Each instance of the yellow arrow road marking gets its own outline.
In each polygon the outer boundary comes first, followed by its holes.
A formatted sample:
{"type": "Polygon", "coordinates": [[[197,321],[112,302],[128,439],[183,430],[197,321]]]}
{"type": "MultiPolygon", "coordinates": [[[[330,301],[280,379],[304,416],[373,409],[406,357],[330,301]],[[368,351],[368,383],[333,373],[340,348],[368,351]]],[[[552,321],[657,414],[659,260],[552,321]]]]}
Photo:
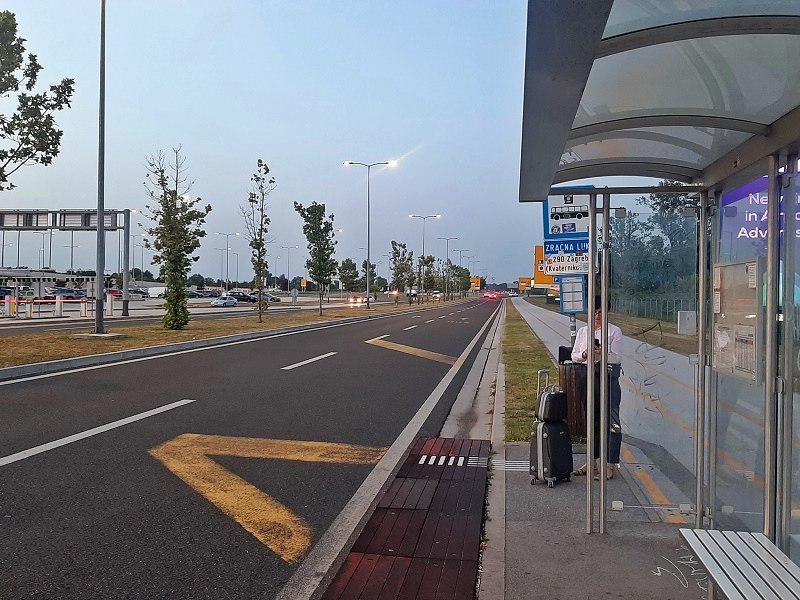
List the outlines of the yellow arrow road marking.
{"type": "Polygon", "coordinates": [[[336,443],[218,436],[186,433],[149,450],[150,454],[160,461],[174,474],[233,519],[247,531],[287,562],[297,563],[311,545],[312,530],[304,520],[267,494],[212,460],[210,456],[227,456],[329,463],[362,464],[376,464],[386,449],[336,443]]]}
{"type": "Polygon", "coordinates": [[[383,338],[388,336],[380,336],[382,337],[366,340],[366,343],[378,346],[392,350],[405,353],[451,365],[455,364],[457,358],[446,355],[430,351],[384,340],[383,338]]]}

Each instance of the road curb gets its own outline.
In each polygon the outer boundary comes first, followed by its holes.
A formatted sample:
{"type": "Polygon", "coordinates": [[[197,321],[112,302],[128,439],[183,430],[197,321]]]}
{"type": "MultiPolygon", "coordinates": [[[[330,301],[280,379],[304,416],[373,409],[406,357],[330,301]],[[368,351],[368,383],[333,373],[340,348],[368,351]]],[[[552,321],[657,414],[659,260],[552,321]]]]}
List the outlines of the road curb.
{"type": "MultiPolygon", "coordinates": [[[[485,540],[480,568],[480,585],[478,591],[478,600],[505,600],[505,566],[506,492],[505,469],[491,469],[491,475],[487,497],[487,517],[484,530],[485,540]]],[[[491,459],[496,458],[505,461],[505,366],[499,356],[496,368],[494,403],[492,414],[490,467],[491,468],[491,459]]],[[[498,332],[502,339],[502,323],[498,332]]]]}

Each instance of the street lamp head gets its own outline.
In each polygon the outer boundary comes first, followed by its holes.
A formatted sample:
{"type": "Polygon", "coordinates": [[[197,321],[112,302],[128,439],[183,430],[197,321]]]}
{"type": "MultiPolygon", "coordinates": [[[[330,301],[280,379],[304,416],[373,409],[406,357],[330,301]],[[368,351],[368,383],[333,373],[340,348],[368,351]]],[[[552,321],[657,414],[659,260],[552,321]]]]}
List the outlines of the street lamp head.
{"type": "Polygon", "coordinates": [[[345,166],[349,166],[353,164],[353,161],[347,160],[343,162],[344,167],[345,166]]]}
{"type": "Polygon", "coordinates": [[[390,168],[394,168],[398,166],[399,164],[399,160],[395,159],[394,159],[387,162],[387,166],[390,168]]]}

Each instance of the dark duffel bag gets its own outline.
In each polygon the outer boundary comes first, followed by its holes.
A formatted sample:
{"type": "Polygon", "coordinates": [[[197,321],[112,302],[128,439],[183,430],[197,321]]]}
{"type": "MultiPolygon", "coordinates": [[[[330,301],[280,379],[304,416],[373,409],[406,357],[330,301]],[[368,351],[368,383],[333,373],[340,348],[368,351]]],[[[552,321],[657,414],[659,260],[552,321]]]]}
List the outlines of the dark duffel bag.
{"type": "Polygon", "coordinates": [[[566,420],[568,414],[567,397],[565,392],[558,390],[547,390],[541,394],[537,415],[538,420],[545,422],[554,422],[566,420]]]}

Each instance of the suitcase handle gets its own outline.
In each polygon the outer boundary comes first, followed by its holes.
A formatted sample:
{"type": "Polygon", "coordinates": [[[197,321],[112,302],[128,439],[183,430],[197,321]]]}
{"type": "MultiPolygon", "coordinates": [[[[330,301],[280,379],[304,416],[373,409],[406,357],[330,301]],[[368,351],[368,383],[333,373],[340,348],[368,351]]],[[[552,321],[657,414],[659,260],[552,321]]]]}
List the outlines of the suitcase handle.
{"type": "Polygon", "coordinates": [[[541,394],[549,387],[549,377],[550,373],[549,369],[539,369],[537,372],[537,387],[536,398],[539,399],[541,398],[541,394]],[[542,388],[541,382],[544,377],[544,388],[542,388]]]}

